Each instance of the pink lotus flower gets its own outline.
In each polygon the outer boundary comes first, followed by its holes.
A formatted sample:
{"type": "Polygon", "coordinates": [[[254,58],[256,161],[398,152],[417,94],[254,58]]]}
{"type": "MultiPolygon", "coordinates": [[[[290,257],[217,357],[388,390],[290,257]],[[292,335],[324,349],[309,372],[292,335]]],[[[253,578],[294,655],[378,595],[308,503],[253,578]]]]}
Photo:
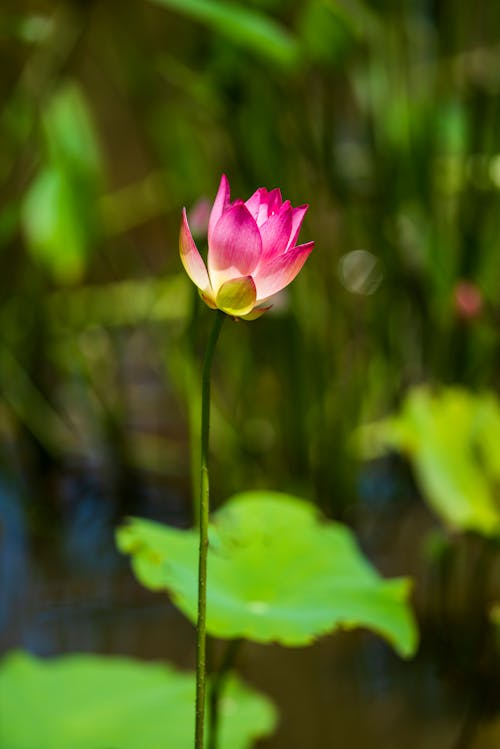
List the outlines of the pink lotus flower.
{"type": "Polygon", "coordinates": [[[184,208],[180,233],[180,256],[186,272],[199,289],[201,297],[210,308],[219,309],[231,316],[251,320],[256,319],[271,307],[268,300],[292,281],[301,269],[314,246],[314,242],[296,246],[296,242],[308,205],[293,208],[288,200],[283,202],[279,189],[259,188],[245,203],[241,200],[230,201],[230,189],[227,177],[223,175],[210,215],[208,229],[208,270],[193,240],[184,208]]]}

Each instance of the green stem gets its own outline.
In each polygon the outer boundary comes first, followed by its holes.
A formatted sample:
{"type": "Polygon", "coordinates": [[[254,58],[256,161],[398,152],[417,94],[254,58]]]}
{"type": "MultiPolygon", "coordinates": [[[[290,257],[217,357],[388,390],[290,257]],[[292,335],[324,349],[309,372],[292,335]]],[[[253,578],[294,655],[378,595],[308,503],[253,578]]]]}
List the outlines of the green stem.
{"type": "Polygon", "coordinates": [[[201,467],[200,490],[199,525],[199,558],[198,581],[198,605],[196,659],[196,712],[195,735],[195,749],[203,749],[206,687],[206,600],[207,578],[208,529],[209,507],[209,483],[208,460],[210,412],[210,388],[212,359],[225,315],[221,311],[217,311],[212,331],[207,346],[203,368],[202,379],[201,428],[201,467]]]}
{"type": "Polygon", "coordinates": [[[233,665],[235,658],[242,643],[242,639],[234,639],[228,643],[220,665],[211,682],[209,712],[209,726],[208,749],[217,749],[218,743],[220,707],[220,701],[225,685],[228,674],[233,665]]]}
{"type": "Polygon", "coordinates": [[[196,338],[199,325],[199,296],[197,290],[194,286],[192,292],[191,309],[190,316],[186,331],[185,350],[185,366],[184,375],[186,379],[186,386],[188,410],[189,428],[190,462],[191,494],[193,498],[192,507],[193,525],[199,527],[199,502],[194,499],[199,497],[200,489],[199,481],[200,451],[200,441],[201,433],[200,429],[201,397],[199,390],[198,375],[196,363],[196,338]]]}

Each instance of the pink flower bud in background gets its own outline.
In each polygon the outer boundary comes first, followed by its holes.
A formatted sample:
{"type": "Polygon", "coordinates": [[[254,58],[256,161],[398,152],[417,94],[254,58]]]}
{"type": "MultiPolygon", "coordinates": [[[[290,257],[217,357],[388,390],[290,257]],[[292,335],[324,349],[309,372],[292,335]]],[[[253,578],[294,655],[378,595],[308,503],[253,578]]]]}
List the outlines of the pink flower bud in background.
{"type": "Polygon", "coordinates": [[[208,225],[212,204],[208,197],[202,197],[193,205],[189,212],[189,226],[194,237],[199,238],[206,238],[208,229],[208,225]]]}
{"type": "Polygon", "coordinates": [[[483,309],[483,298],[481,292],[475,284],[465,281],[461,281],[455,285],[454,294],[454,298],[455,308],[458,316],[465,320],[471,320],[477,318],[481,313],[483,309]]]}
{"type": "Polygon", "coordinates": [[[180,256],[186,272],[199,289],[201,297],[209,307],[220,310],[234,317],[254,320],[270,308],[269,298],[289,284],[299,272],[313,248],[315,242],[295,245],[308,205],[293,208],[288,200],[283,201],[279,189],[260,188],[245,202],[241,200],[230,201],[230,189],[227,177],[223,175],[210,215],[208,225],[208,258],[206,267],[193,239],[184,208],[180,233],[180,256]]]}

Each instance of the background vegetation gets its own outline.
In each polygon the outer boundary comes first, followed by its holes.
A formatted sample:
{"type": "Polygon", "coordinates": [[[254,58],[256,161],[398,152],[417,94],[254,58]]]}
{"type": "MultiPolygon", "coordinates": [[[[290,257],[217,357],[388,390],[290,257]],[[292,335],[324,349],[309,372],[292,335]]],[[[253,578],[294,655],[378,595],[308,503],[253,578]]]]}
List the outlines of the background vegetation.
{"type": "Polygon", "coordinates": [[[500,284],[500,7],[493,2],[290,0],[159,0],[44,2],[4,2],[0,11],[1,109],[0,120],[0,522],[4,594],[0,609],[0,639],[4,650],[21,646],[42,654],[88,650],[173,658],[179,665],[192,666],[192,631],[161,599],[138,591],[113,546],[113,526],[130,512],[186,527],[190,523],[197,422],[199,363],[212,313],[202,305],[179,263],[177,240],[181,207],[197,208],[203,245],[203,201],[212,201],[222,172],[228,173],[234,196],[248,197],[258,186],[279,187],[292,204],[310,203],[301,238],[317,245],[302,273],[271,312],[255,323],[227,323],[217,354],[214,377],[213,494],[217,505],[242,488],[289,491],[315,502],[328,517],[351,524],[369,557],[385,575],[413,575],[423,643],[416,661],[404,664],[360,635],[340,634],[332,646],[315,645],[309,657],[253,647],[243,665],[250,677],[271,693],[286,716],[269,746],[322,747],[349,739],[392,746],[494,747],[500,730],[494,721],[498,683],[498,423],[500,284]],[[359,427],[400,411],[413,387],[424,383],[439,395],[450,384],[459,405],[422,423],[423,401],[416,405],[418,428],[384,439],[394,451],[384,456],[379,437],[361,440],[359,427]],[[448,508],[460,494],[474,509],[486,492],[491,521],[471,524],[448,508]],[[487,391],[487,416],[462,417],[470,400],[487,391]],[[470,461],[480,473],[472,479],[457,471],[470,461]],[[442,490],[451,475],[459,478],[447,494],[443,511],[442,490]],[[487,433],[477,449],[478,418],[487,433]],[[449,439],[463,426],[461,448],[449,439]]]}

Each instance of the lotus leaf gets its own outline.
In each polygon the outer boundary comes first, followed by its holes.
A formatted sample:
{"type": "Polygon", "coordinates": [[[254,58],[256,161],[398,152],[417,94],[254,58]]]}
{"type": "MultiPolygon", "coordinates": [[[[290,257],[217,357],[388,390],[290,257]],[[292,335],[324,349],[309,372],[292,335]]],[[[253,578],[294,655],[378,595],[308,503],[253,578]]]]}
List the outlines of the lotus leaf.
{"type": "Polygon", "coordinates": [[[435,394],[423,386],[411,391],[404,402],[399,414],[392,418],[369,427],[367,434],[373,443],[378,443],[378,449],[395,448],[407,456],[411,462],[424,498],[447,525],[456,530],[473,530],[488,536],[498,535],[500,531],[500,506],[498,491],[500,480],[500,407],[498,399],[491,393],[474,394],[459,388],[446,388],[435,394]]]}
{"type": "MultiPolygon", "coordinates": [[[[402,656],[410,656],[416,648],[417,636],[415,622],[407,602],[410,585],[409,579],[383,580],[361,554],[349,529],[340,524],[322,521],[313,505],[291,496],[269,492],[253,492],[236,495],[214,515],[209,531],[207,630],[212,635],[224,638],[244,637],[259,642],[275,641],[288,646],[302,646],[337,628],[368,627],[387,639],[402,656]]],[[[183,531],[140,519],[132,519],[118,531],[118,546],[131,555],[135,574],[145,586],[155,590],[168,590],[177,606],[194,622],[196,618],[198,537],[196,531],[183,531]]]]}
{"type": "MultiPolygon", "coordinates": [[[[0,746],[10,749],[159,749],[191,749],[193,741],[195,680],[193,674],[176,671],[170,666],[136,661],[122,657],[107,657],[91,655],[71,655],[48,660],[38,659],[17,651],[7,656],[0,669],[0,746]]],[[[231,677],[221,703],[220,749],[248,749],[256,739],[272,733],[276,720],[275,710],[269,700],[231,677]]]]}

